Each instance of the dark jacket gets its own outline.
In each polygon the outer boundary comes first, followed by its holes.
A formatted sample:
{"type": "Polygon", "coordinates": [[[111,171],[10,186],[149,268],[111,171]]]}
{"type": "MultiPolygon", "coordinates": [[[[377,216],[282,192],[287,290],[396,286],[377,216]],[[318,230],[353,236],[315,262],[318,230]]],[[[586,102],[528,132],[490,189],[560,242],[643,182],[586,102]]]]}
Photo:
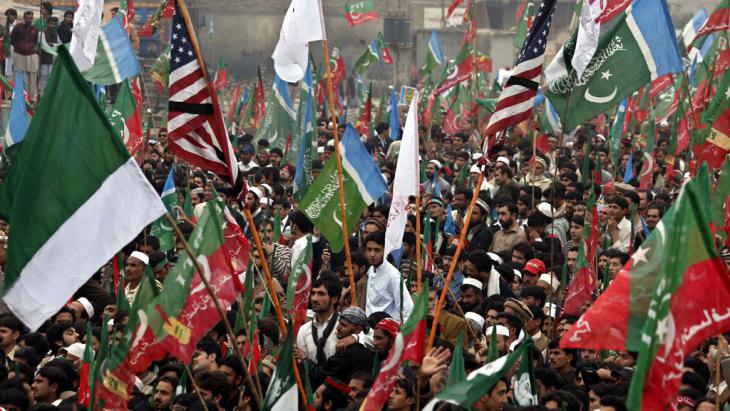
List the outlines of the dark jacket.
{"type": "Polygon", "coordinates": [[[58,27],[57,30],[60,41],[64,44],[70,43],[72,36],[72,28],[64,22],[61,22],[58,27]]]}
{"type": "Polygon", "coordinates": [[[488,250],[492,242],[493,234],[490,228],[486,223],[482,223],[477,226],[470,229],[468,234],[469,244],[469,250],[488,250]]]}
{"type": "Polygon", "coordinates": [[[372,370],[375,353],[357,342],[347,347],[345,351],[341,353],[336,353],[327,359],[323,365],[318,365],[311,360],[307,360],[307,364],[309,369],[309,377],[313,387],[319,387],[327,377],[332,377],[344,382],[348,382],[353,374],[357,372],[369,372],[372,370]]]}

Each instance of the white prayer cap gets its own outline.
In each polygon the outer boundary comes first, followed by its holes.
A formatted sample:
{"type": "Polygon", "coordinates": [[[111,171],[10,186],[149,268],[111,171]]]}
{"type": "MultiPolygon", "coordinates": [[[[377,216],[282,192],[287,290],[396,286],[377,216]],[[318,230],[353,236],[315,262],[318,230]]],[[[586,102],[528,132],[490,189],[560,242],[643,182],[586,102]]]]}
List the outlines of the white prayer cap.
{"type": "Polygon", "coordinates": [[[496,161],[497,162],[501,162],[508,166],[510,165],[510,162],[508,158],[503,156],[499,156],[496,161]]]}
{"type": "Polygon", "coordinates": [[[480,290],[483,290],[483,283],[477,279],[469,277],[464,279],[461,287],[467,286],[471,286],[476,288],[480,290]]]}
{"type": "Polygon", "coordinates": [[[334,147],[334,139],[332,139],[327,141],[326,146],[329,146],[334,147]]]}
{"type": "Polygon", "coordinates": [[[499,265],[503,263],[503,259],[498,255],[492,252],[489,252],[487,253],[491,260],[497,265],[499,265]]]}
{"type": "Polygon", "coordinates": [[[470,169],[470,173],[481,173],[481,171],[477,165],[472,165],[470,169]]]}
{"type": "Polygon", "coordinates": [[[440,170],[442,168],[442,164],[437,160],[434,159],[429,161],[429,164],[433,164],[440,170]]]}
{"type": "Polygon", "coordinates": [[[603,141],[604,142],[606,141],[606,137],[604,135],[600,134],[596,134],[596,136],[595,137],[603,141]]]}
{"type": "Polygon", "coordinates": [[[476,152],[472,154],[472,161],[477,161],[483,157],[483,154],[478,152],[476,152]]]}
{"type": "Polygon", "coordinates": [[[496,334],[508,337],[510,336],[508,328],[504,326],[500,325],[494,325],[496,326],[491,326],[486,329],[485,334],[487,338],[491,337],[493,330],[494,327],[496,327],[496,334]]]}
{"type": "Polygon", "coordinates": [[[539,276],[538,281],[542,281],[549,285],[552,289],[553,292],[557,292],[557,291],[560,286],[560,282],[556,279],[555,280],[554,276],[548,273],[546,273],[539,276]]]}
{"type": "Polygon", "coordinates": [[[522,274],[519,270],[515,269],[513,269],[514,274],[521,279],[522,279],[522,274]]]}
{"type": "Polygon", "coordinates": [[[265,197],[264,191],[255,186],[251,186],[250,188],[249,186],[248,192],[254,194],[259,200],[265,197]]]}
{"type": "Polygon", "coordinates": [[[553,218],[554,214],[554,208],[550,203],[546,202],[542,202],[538,204],[537,208],[540,213],[549,218],[553,218]]]}
{"type": "Polygon", "coordinates": [[[317,149],[317,153],[319,154],[323,154],[325,151],[324,147],[319,146],[317,149]]]}
{"type": "Polygon", "coordinates": [[[133,257],[140,261],[146,265],[150,264],[149,263],[149,258],[145,253],[138,251],[133,251],[130,255],[130,257],[133,257]]]}
{"type": "Polygon", "coordinates": [[[265,184],[261,184],[261,188],[262,187],[266,190],[268,195],[270,195],[271,194],[273,190],[271,186],[270,185],[263,183],[265,184]]]}
{"type": "Polygon", "coordinates": [[[482,329],[485,323],[485,321],[484,317],[475,312],[468,312],[464,315],[467,320],[471,320],[478,324],[480,329],[482,329]]]}
{"type": "Polygon", "coordinates": [[[80,303],[86,312],[89,319],[91,319],[95,313],[93,305],[90,302],[86,297],[82,297],[76,300],[76,301],[80,303]]]}
{"type": "Polygon", "coordinates": [[[77,342],[70,345],[71,346],[61,348],[59,351],[62,355],[67,353],[72,355],[80,359],[83,358],[84,352],[86,347],[85,344],[77,342]]]}
{"type": "Polygon", "coordinates": [[[272,201],[271,199],[267,197],[263,197],[262,199],[261,197],[260,204],[262,204],[271,205],[272,201]]]}

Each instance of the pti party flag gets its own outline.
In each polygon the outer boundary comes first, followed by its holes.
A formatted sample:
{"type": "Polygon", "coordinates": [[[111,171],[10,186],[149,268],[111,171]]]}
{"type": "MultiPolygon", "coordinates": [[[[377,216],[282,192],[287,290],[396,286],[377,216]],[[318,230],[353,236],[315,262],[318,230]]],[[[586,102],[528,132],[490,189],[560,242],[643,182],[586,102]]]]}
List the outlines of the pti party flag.
{"type": "Polygon", "coordinates": [[[171,56],[170,63],[170,78],[168,110],[168,146],[174,154],[193,165],[215,173],[232,186],[236,194],[242,190],[236,157],[229,139],[218,100],[217,94],[208,80],[206,71],[195,34],[186,9],[182,0],[169,0],[174,2],[174,12],[170,37],[171,56]]]}
{"type": "MultiPolygon", "coordinates": [[[[78,402],[88,408],[91,398],[90,380],[89,380],[91,367],[94,361],[94,353],[92,346],[91,339],[87,337],[87,342],[84,347],[81,368],[79,372],[78,400],[78,402]]],[[[87,322],[87,331],[86,335],[91,336],[92,334],[92,329],[91,322],[87,322]]]]}
{"type": "Polygon", "coordinates": [[[446,19],[450,18],[453,13],[457,7],[461,4],[463,0],[453,0],[449,7],[448,8],[446,16],[446,19]]]}
{"type": "Polygon", "coordinates": [[[407,221],[408,210],[411,196],[419,195],[419,147],[418,124],[418,96],[416,95],[411,100],[404,129],[404,133],[397,161],[393,186],[393,192],[386,229],[384,255],[389,255],[392,251],[401,249],[403,235],[407,221]]]}
{"type": "Polygon", "coordinates": [[[372,0],[365,0],[350,4],[345,3],[345,14],[349,27],[367,22],[368,21],[380,19],[380,16],[375,9],[374,4],[372,0]]]}
{"type": "Polygon", "coordinates": [[[228,74],[227,67],[224,61],[222,55],[219,59],[217,69],[213,81],[213,88],[218,91],[225,89],[228,79],[228,74]]]}
{"type": "Polygon", "coordinates": [[[69,47],[69,52],[79,70],[83,72],[89,70],[94,64],[97,53],[97,45],[100,34],[102,30],[99,23],[102,17],[104,4],[104,0],[78,0],[76,10],[74,16],[72,37],[69,47]]]}
{"type": "MultiPolygon", "coordinates": [[[[500,96],[494,113],[490,118],[485,134],[486,136],[493,135],[512,126],[530,118],[532,114],[533,103],[538,88],[543,65],[545,48],[554,11],[556,0],[547,0],[541,2],[536,14],[536,19],[531,28],[519,55],[516,66],[511,75],[507,80],[500,96]]],[[[483,152],[488,153],[489,138],[485,138],[483,152]]]]}
{"type": "Polygon", "coordinates": [[[297,334],[300,326],[306,322],[307,310],[313,278],[312,277],[312,237],[309,233],[303,240],[307,243],[302,251],[293,256],[294,260],[291,265],[291,274],[288,282],[286,298],[286,313],[293,315],[292,333],[297,334]]]}
{"type": "Polygon", "coordinates": [[[164,208],[157,194],[127,151],[96,101],[93,93],[64,48],[60,48],[46,91],[31,122],[20,150],[0,189],[0,215],[9,223],[26,229],[10,231],[5,274],[5,294],[3,299],[12,311],[33,331],[68,301],[74,292],[80,287],[119,250],[127,244],[147,225],[164,213],[164,208]]]}
{"type": "Polygon", "coordinates": [[[138,31],[138,37],[146,37],[154,35],[159,27],[161,18],[169,18],[173,16],[174,12],[174,0],[162,0],[159,7],[155,12],[143,25],[138,31]]]}
{"type": "Polygon", "coordinates": [[[730,29],[730,0],[723,0],[704,23],[696,33],[692,41],[688,46],[692,46],[697,44],[700,37],[702,37],[714,32],[722,31],[726,31],[730,29]]]}
{"type": "MultiPolygon", "coordinates": [[[[517,361],[525,362],[529,362],[530,355],[533,345],[532,340],[528,339],[513,352],[488,363],[484,366],[471,372],[463,382],[456,384],[445,389],[436,395],[424,406],[424,411],[431,411],[435,410],[437,405],[442,402],[464,407],[469,408],[482,397],[490,392],[500,379],[504,378],[517,361]]],[[[524,379],[520,373],[518,380],[519,384],[524,379]]],[[[531,387],[529,392],[533,392],[534,388],[531,387]]],[[[521,390],[525,389],[524,384],[521,390]]]]}
{"type": "Polygon", "coordinates": [[[153,63],[150,69],[150,76],[155,83],[160,93],[161,93],[168,87],[170,66],[170,45],[168,44],[167,46],[153,63]]]}
{"type": "Polygon", "coordinates": [[[10,147],[20,142],[24,139],[30,123],[30,116],[27,109],[24,91],[24,77],[22,72],[18,72],[16,78],[15,86],[13,89],[9,120],[5,135],[4,147],[6,150],[10,147]]]}
{"type": "Polygon", "coordinates": [[[299,118],[300,124],[296,131],[302,135],[297,139],[292,138],[292,148],[296,150],[296,166],[294,180],[293,191],[294,197],[300,200],[304,195],[313,182],[312,163],[317,154],[315,149],[316,145],[317,130],[315,122],[316,118],[316,104],[314,100],[313,89],[313,76],[311,70],[309,66],[302,82],[301,100],[298,118],[299,118]]]}
{"type": "Polygon", "coordinates": [[[419,71],[419,76],[424,77],[429,76],[434,68],[444,63],[444,56],[440,46],[440,40],[438,32],[434,28],[431,35],[426,52],[426,59],[424,64],[419,71]]]}
{"type": "Polygon", "coordinates": [[[368,46],[356,61],[354,64],[353,68],[356,73],[362,76],[374,62],[380,61],[381,56],[381,52],[376,39],[373,39],[368,46]]]}
{"type": "Polygon", "coordinates": [[[370,83],[364,105],[363,105],[361,114],[357,123],[356,126],[361,135],[365,136],[367,138],[371,137],[373,132],[372,125],[372,83],[370,83]]]}
{"type": "Polygon", "coordinates": [[[125,30],[119,17],[114,17],[102,29],[99,35],[96,53],[96,57],[91,67],[83,73],[84,77],[90,82],[99,85],[108,85],[117,84],[128,78],[138,75],[141,69],[137,59],[128,34],[125,30]]]}
{"type": "Polygon", "coordinates": [[[517,10],[516,16],[517,20],[517,28],[515,36],[513,39],[513,46],[516,48],[522,48],[533,23],[534,11],[534,0],[523,0],[517,10]]]}
{"type": "Polygon", "coordinates": [[[294,364],[293,352],[296,333],[292,332],[291,325],[289,325],[285,340],[282,347],[276,367],[265,395],[263,409],[273,411],[287,411],[297,407],[299,396],[298,390],[293,368],[294,364]]]}
{"type": "Polygon", "coordinates": [[[393,63],[389,48],[383,37],[382,32],[378,32],[375,39],[377,43],[381,53],[382,61],[386,64],[391,64],[393,63]]]}
{"type": "Polygon", "coordinates": [[[292,0],[283,20],[280,32],[280,37],[272,55],[277,76],[288,82],[299,82],[303,77],[308,64],[309,56],[309,41],[326,40],[326,35],[321,4],[321,0],[292,0]]]}
{"type": "Polygon", "coordinates": [[[591,190],[591,197],[588,202],[588,208],[592,210],[592,218],[590,222],[585,222],[583,229],[583,237],[586,241],[581,241],[579,248],[575,274],[572,281],[567,289],[563,311],[565,315],[578,315],[583,305],[590,300],[596,287],[597,276],[595,270],[595,260],[598,248],[598,234],[597,225],[591,223],[598,220],[598,208],[595,202],[594,194],[591,190]]]}
{"type": "Polygon", "coordinates": [[[674,27],[665,1],[635,0],[615,27],[600,38],[597,51],[580,79],[570,61],[575,49],[576,34],[563,46],[563,52],[558,54],[546,71],[546,77],[548,88],[546,95],[554,105],[559,114],[567,114],[562,119],[564,130],[573,129],[578,125],[616,105],[620,100],[659,77],[669,73],[681,72],[683,68],[674,32],[674,27]]]}
{"type": "Polygon", "coordinates": [[[144,139],[141,121],[141,112],[142,96],[139,87],[138,79],[128,79],[123,82],[116,100],[108,116],[111,124],[118,132],[127,149],[133,156],[144,143],[144,139]]]}
{"type": "Polygon", "coordinates": [[[464,43],[461,48],[455,59],[449,62],[444,69],[434,93],[436,97],[458,84],[468,80],[472,74],[473,70],[474,59],[468,43],[464,43]]]}
{"type": "Polygon", "coordinates": [[[241,123],[244,127],[249,125],[258,128],[265,114],[265,102],[263,82],[261,76],[260,65],[257,68],[257,81],[252,99],[247,105],[242,115],[241,123]]]}
{"type": "Polygon", "coordinates": [[[656,287],[650,291],[652,295],[645,323],[640,336],[639,355],[627,398],[628,409],[663,410],[669,407],[680,386],[685,357],[711,336],[721,334],[730,329],[730,308],[727,303],[730,298],[730,276],[717,251],[710,226],[710,217],[707,199],[711,197],[709,171],[704,165],[694,179],[684,185],[676,202],[673,224],[665,225],[667,239],[662,250],[665,254],[656,274],[656,287]]]}
{"type": "Polygon", "coordinates": [[[720,167],[725,159],[725,157],[730,150],[730,72],[725,72],[721,82],[713,99],[707,110],[702,114],[702,122],[710,127],[709,133],[705,141],[701,144],[696,146],[693,150],[699,161],[706,161],[711,168],[715,169],[720,167]]]}
{"type": "Polygon", "coordinates": [[[227,124],[231,127],[233,127],[233,119],[240,107],[239,101],[243,102],[242,101],[241,96],[242,86],[240,81],[237,83],[231,96],[231,100],[230,104],[228,108],[227,117],[227,124]]]}
{"type": "Polygon", "coordinates": [[[682,43],[685,48],[690,48],[698,32],[706,22],[708,18],[707,12],[704,8],[700,8],[686,24],[683,29],[681,35],[682,43]]]}
{"type": "MultiPolygon", "coordinates": [[[[349,233],[356,227],[363,210],[369,205],[372,204],[387,191],[387,185],[381,174],[380,169],[375,163],[352,126],[348,124],[345,132],[340,142],[340,150],[342,165],[344,198],[347,205],[345,223],[349,233]]],[[[337,170],[335,158],[331,158],[314,181],[300,203],[300,208],[328,240],[333,251],[337,252],[341,251],[344,245],[341,226],[342,225],[339,198],[339,187],[337,170]]]]}
{"type": "Polygon", "coordinates": [[[426,335],[426,318],[428,311],[428,285],[425,284],[420,294],[416,294],[412,313],[400,329],[386,359],[381,365],[380,370],[373,384],[361,406],[359,411],[377,411],[383,408],[395,386],[398,380],[401,366],[406,361],[413,364],[420,364],[423,358],[426,335]]]}
{"type": "MultiPolygon", "coordinates": [[[[151,229],[151,235],[159,239],[160,251],[166,253],[174,247],[174,240],[173,229],[165,216],[164,216],[153,222],[151,229]]],[[[169,172],[161,194],[161,199],[168,213],[172,213],[172,211],[177,204],[177,195],[173,177],[174,173],[174,164],[169,172]]]]}
{"type": "Polygon", "coordinates": [[[257,138],[269,140],[270,148],[276,147],[284,150],[290,137],[296,131],[296,112],[289,95],[288,83],[276,74],[274,80],[271,93],[266,104],[266,109],[257,134],[257,138]]]}

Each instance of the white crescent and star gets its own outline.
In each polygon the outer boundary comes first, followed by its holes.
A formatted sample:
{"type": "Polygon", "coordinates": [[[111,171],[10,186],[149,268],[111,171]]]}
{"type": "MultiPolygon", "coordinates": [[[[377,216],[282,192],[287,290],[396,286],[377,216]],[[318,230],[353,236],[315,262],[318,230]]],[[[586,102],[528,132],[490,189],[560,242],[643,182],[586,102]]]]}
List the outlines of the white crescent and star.
{"type": "MultiPolygon", "coordinates": [[[[584,98],[588,101],[592,103],[599,104],[605,104],[611,102],[616,97],[617,91],[617,86],[614,86],[613,92],[608,95],[604,96],[596,96],[590,92],[590,87],[587,87],[584,94],[584,98]]],[[[608,68],[607,70],[600,73],[601,79],[609,81],[613,74],[612,74],[608,68]]]]}

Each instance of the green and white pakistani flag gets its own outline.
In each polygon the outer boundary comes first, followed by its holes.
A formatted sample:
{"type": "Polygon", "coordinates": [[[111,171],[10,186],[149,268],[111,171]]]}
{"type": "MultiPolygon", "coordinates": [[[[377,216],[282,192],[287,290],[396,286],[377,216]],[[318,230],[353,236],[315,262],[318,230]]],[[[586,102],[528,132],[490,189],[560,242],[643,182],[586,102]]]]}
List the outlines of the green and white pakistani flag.
{"type": "MultiPolygon", "coordinates": [[[[340,142],[340,150],[342,161],[343,182],[344,198],[346,206],[346,225],[348,232],[352,232],[356,226],[365,208],[373,203],[387,191],[387,185],[380,172],[379,168],[375,163],[352,126],[348,124],[345,132],[340,142]]],[[[343,249],[344,243],[342,233],[341,211],[339,201],[339,188],[336,158],[332,157],[312,184],[300,203],[300,208],[304,213],[328,240],[333,251],[338,252],[343,249]]]]}
{"type": "Polygon", "coordinates": [[[288,329],[287,336],[278,360],[276,369],[273,374],[264,399],[263,409],[273,411],[286,411],[296,409],[299,400],[297,386],[293,369],[293,353],[295,333],[292,330],[290,322],[288,329]]]}
{"type": "Polygon", "coordinates": [[[5,293],[3,299],[12,311],[32,330],[37,329],[47,318],[56,313],[83,284],[118,251],[132,240],[147,225],[163,214],[165,209],[159,197],[125,147],[98,104],[89,85],[79,72],[68,51],[61,47],[43,97],[31,122],[22,146],[13,165],[0,186],[0,216],[15,228],[10,232],[5,270],[5,293]]]}
{"type": "MultiPolygon", "coordinates": [[[[165,216],[163,216],[156,220],[151,227],[151,235],[155,236],[159,240],[161,252],[166,253],[174,247],[174,240],[173,229],[165,216]]],[[[161,199],[168,213],[172,213],[172,211],[177,204],[177,195],[173,177],[174,171],[174,164],[171,168],[161,194],[161,199]]]]}
{"type": "Polygon", "coordinates": [[[681,72],[683,68],[672,22],[664,0],[637,0],[628,8],[612,29],[601,36],[597,50],[580,79],[570,62],[575,51],[576,37],[575,32],[545,71],[548,89],[545,95],[550,99],[560,117],[565,130],[571,130],[578,125],[615,106],[625,97],[659,77],[669,73],[681,72]]]}
{"type": "Polygon", "coordinates": [[[528,367],[523,371],[522,363],[530,362],[530,355],[533,344],[529,339],[512,353],[499,358],[472,372],[468,375],[465,381],[446,388],[425,405],[424,411],[433,411],[440,402],[444,402],[470,409],[474,403],[480,400],[484,395],[488,394],[501,378],[505,377],[518,360],[521,365],[520,370],[517,375],[518,389],[515,390],[516,401],[521,405],[537,405],[536,396],[536,386],[533,378],[524,376],[531,373],[528,367]],[[532,382],[531,386],[527,386],[528,381],[532,382]]]}
{"type": "Polygon", "coordinates": [[[295,132],[296,124],[296,114],[289,94],[288,83],[275,75],[272,91],[266,104],[266,110],[257,134],[257,138],[269,140],[270,145],[270,149],[276,147],[284,151],[288,139],[291,134],[295,132]]]}

